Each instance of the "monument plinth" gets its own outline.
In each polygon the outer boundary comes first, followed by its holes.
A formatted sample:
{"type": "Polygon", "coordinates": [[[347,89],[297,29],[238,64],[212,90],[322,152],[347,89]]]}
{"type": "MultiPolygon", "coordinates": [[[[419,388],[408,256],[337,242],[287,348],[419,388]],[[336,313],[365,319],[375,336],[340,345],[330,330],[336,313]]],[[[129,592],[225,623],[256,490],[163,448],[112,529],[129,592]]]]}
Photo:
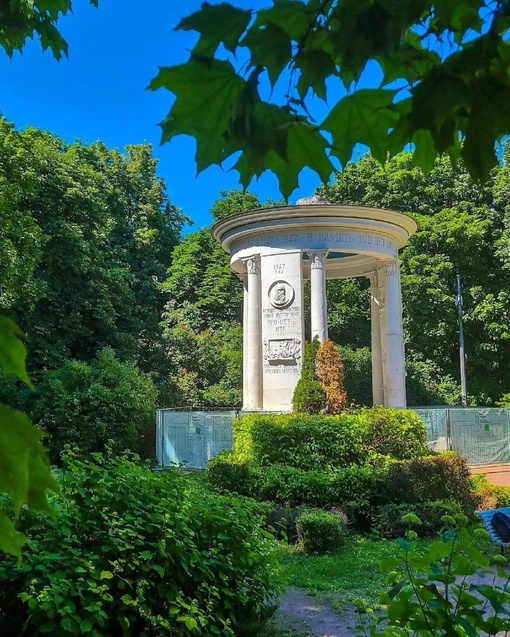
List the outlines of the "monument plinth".
{"type": "Polygon", "coordinates": [[[404,352],[402,324],[399,251],[418,228],[410,217],[394,211],[367,207],[334,205],[316,197],[300,200],[296,206],[266,208],[233,215],[218,222],[212,228],[213,235],[231,256],[231,267],[242,279],[244,288],[243,337],[243,410],[291,411],[293,392],[300,377],[304,348],[303,282],[310,279],[311,291],[311,332],[322,342],[328,338],[327,323],[326,279],[368,276],[371,282],[372,374],[373,403],[394,407],[406,407],[404,352]]]}

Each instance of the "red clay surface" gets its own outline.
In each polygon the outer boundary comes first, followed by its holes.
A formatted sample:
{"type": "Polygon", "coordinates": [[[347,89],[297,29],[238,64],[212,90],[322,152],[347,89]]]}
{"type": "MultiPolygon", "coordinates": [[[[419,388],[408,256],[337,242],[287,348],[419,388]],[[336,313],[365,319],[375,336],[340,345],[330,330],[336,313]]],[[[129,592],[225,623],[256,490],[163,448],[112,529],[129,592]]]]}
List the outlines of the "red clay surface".
{"type": "Polygon", "coordinates": [[[496,485],[501,486],[510,486],[510,463],[502,463],[504,464],[484,465],[471,465],[469,468],[472,475],[485,474],[487,478],[487,480],[496,485]]]}

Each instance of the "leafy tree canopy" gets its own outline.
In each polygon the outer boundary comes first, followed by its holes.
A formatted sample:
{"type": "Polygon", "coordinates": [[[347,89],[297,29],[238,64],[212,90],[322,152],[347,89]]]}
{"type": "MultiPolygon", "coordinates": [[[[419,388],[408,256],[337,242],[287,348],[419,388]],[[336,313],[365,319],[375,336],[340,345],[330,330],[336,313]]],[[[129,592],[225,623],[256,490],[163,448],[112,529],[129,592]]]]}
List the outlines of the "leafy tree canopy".
{"type": "Polygon", "coordinates": [[[274,0],[269,8],[248,11],[226,2],[212,5],[205,2],[200,10],[183,19],[176,29],[199,32],[199,38],[187,63],[161,69],[149,88],[166,88],[176,96],[172,108],[161,125],[163,143],[180,134],[192,135],[197,141],[196,161],[199,171],[239,154],[235,167],[244,186],[267,169],[277,174],[282,194],[287,198],[298,185],[298,176],[303,166],[310,166],[326,184],[333,170],[332,157],[345,166],[358,142],[366,145],[381,163],[412,143],[414,150],[413,164],[430,171],[438,154],[447,153],[454,164],[461,156],[470,175],[476,180],[485,179],[497,161],[494,144],[510,131],[510,45],[507,38],[510,27],[510,4],[505,0],[302,0],[274,0]],[[343,87],[346,95],[332,105],[323,121],[315,121],[312,115],[315,98],[326,102],[333,92],[340,93],[343,87]],[[382,77],[377,88],[365,88],[360,80],[368,69],[382,77]]]}
{"type": "MultiPolygon", "coordinates": [[[[11,58],[14,52],[22,50],[28,38],[38,38],[44,51],[50,49],[53,55],[57,60],[68,53],[68,47],[67,43],[57,28],[57,23],[60,17],[72,11],[72,0],[4,0],[0,5],[0,44],[11,58]]],[[[98,6],[98,0],[89,0],[93,6],[98,6]]]]}

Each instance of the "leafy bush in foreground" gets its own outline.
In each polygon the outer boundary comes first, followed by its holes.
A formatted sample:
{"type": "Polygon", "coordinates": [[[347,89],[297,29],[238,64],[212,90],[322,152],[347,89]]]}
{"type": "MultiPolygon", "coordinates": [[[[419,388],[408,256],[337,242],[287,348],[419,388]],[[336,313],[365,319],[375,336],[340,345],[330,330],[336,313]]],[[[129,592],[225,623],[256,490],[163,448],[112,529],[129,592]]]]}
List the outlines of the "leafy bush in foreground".
{"type": "Polygon", "coordinates": [[[65,458],[61,478],[65,501],[55,501],[56,520],[26,517],[21,524],[29,539],[22,563],[18,567],[13,559],[5,559],[0,566],[0,635],[51,633],[57,637],[80,634],[92,637],[170,635],[177,637],[204,635],[246,635],[255,632],[271,613],[279,590],[278,567],[271,535],[259,527],[260,517],[252,505],[244,499],[227,498],[210,492],[196,482],[175,472],[155,474],[137,464],[128,456],[117,458],[94,453],[91,461],[81,461],[71,454],[65,458]]]}
{"type": "Polygon", "coordinates": [[[409,525],[403,522],[402,518],[411,512],[421,520],[420,524],[413,528],[419,537],[425,537],[433,535],[440,531],[444,526],[443,517],[447,515],[454,516],[463,512],[460,504],[453,500],[438,500],[411,505],[395,503],[384,505],[378,509],[373,530],[378,537],[389,538],[403,537],[408,529],[409,525]]]}
{"type": "MultiPolygon", "coordinates": [[[[388,575],[388,590],[379,598],[385,609],[383,613],[369,615],[369,621],[359,621],[357,637],[381,635],[387,637],[437,637],[490,635],[503,634],[510,629],[510,578],[508,572],[500,564],[506,562],[504,557],[499,555],[494,558],[496,568],[489,569],[489,559],[474,546],[464,526],[468,522],[464,515],[445,516],[444,521],[451,528],[439,533],[439,539],[426,548],[418,550],[415,542],[416,532],[408,530],[407,539],[401,541],[402,557],[382,561],[381,566],[388,575]],[[488,574],[490,583],[472,581],[473,576],[488,574]],[[502,586],[494,585],[494,570],[502,581],[502,586]]],[[[416,515],[410,514],[403,518],[404,523],[419,526],[420,522],[416,515]]],[[[487,536],[486,532],[479,529],[481,533],[487,536]]]]}

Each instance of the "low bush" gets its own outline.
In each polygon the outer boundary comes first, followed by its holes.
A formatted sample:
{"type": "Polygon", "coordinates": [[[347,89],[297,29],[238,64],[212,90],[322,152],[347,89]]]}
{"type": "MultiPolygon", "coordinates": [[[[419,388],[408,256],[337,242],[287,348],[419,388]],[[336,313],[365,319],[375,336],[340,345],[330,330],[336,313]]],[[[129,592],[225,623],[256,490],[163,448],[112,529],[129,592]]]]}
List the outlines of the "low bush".
{"type": "Polygon", "coordinates": [[[360,466],[355,465],[335,472],[332,477],[332,486],[335,504],[341,507],[353,527],[360,531],[366,531],[370,529],[377,500],[381,487],[384,483],[384,472],[368,463],[360,466]]]}
{"type": "Polygon", "coordinates": [[[426,444],[427,437],[425,424],[414,411],[410,410],[388,408],[380,406],[375,408],[361,410],[359,417],[365,429],[365,438],[364,443],[368,452],[391,456],[397,459],[408,459],[431,454],[426,444]]]}
{"type": "Polygon", "coordinates": [[[466,515],[473,515],[476,505],[476,499],[474,495],[468,467],[466,460],[456,453],[447,451],[436,455],[407,460],[396,461],[388,465],[384,473],[384,483],[381,488],[379,504],[392,503],[411,503],[430,502],[436,500],[448,500],[452,499],[459,503],[466,515]]]}
{"type": "Polygon", "coordinates": [[[65,500],[55,500],[55,519],[41,519],[25,511],[20,527],[29,537],[21,565],[5,557],[0,566],[0,635],[12,635],[48,633],[60,637],[71,635],[172,635],[176,637],[190,637],[200,634],[229,636],[254,634],[270,614],[280,590],[278,565],[273,537],[261,528],[260,510],[245,499],[219,496],[196,481],[172,471],[156,474],[136,463],[136,458],[94,454],[91,460],[83,461],[72,455],[65,458],[61,478],[65,500]]]}
{"type": "Polygon", "coordinates": [[[494,509],[504,507],[510,507],[510,487],[507,487],[495,485],[489,482],[484,474],[481,474],[476,476],[472,476],[471,480],[474,488],[474,495],[477,500],[477,507],[482,510],[494,509]]]}
{"type": "Polygon", "coordinates": [[[329,473],[317,471],[305,471],[284,465],[274,465],[269,467],[262,473],[258,495],[261,499],[270,500],[279,504],[292,507],[303,505],[318,507],[326,507],[335,504],[335,497],[332,478],[329,473]]]}
{"type": "Polygon", "coordinates": [[[259,471],[245,463],[238,461],[236,455],[231,451],[227,451],[220,454],[208,462],[205,474],[206,481],[223,493],[223,492],[236,493],[244,496],[257,497],[259,493],[259,471]]]}
{"type": "Polygon", "coordinates": [[[363,446],[363,432],[357,416],[346,414],[335,416],[320,415],[316,416],[253,414],[234,421],[235,453],[240,461],[263,467],[275,464],[282,464],[304,470],[326,470],[345,467],[351,464],[361,462],[365,454],[363,446]]]}
{"type": "Polygon", "coordinates": [[[319,510],[312,510],[301,513],[297,521],[297,529],[298,539],[307,554],[321,554],[335,550],[339,548],[345,543],[346,533],[342,518],[338,515],[319,510]]]}
{"type": "Polygon", "coordinates": [[[454,516],[463,513],[461,505],[453,500],[437,500],[416,504],[388,504],[380,507],[374,517],[373,533],[379,537],[391,539],[404,536],[409,527],[402,519],[405,515],[412,513],[416,515],[422,523],[412,526],[418,537],[427,537],[439,532],[444,526],[443,516],[447,515],[454,516]]]}
{"type": "Polygon", "coordinates": [[[272,505],[272,509],[266,519],[266,524],[268,529],[275,534],[278,539],[284,539],[288,541],[288,543],[293,544],[298,541],[297,525],[297,521],[302,511],[300,508],[287,507],[283,507],[272,505]]]}
{"type": "Polygon", "coordinates": [[[315,415],[320,413],[326,409],[326,393],[320,381],[316,380],[300,379],[294,391],[293,398],[293,408],[294,412],[309,415],[315,415]]]}

